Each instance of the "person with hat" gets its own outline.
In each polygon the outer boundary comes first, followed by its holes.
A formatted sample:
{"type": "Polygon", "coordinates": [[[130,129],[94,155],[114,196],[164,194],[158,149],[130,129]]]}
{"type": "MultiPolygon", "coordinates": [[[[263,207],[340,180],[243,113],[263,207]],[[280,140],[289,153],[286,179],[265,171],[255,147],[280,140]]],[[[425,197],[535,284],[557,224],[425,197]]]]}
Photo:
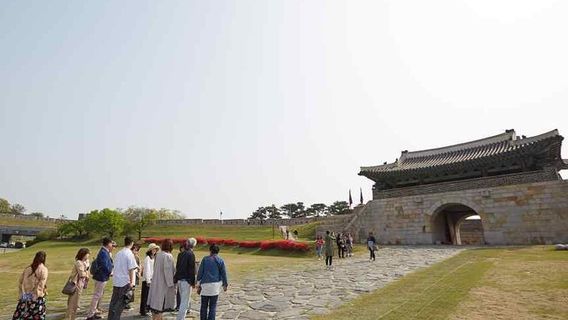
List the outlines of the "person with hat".
{"type": "Polygon", "coordinates": [[[104,293],[104,288],[112,273],[113,269],[113,261],[111,256],[112,250],[116,247],[116,243],[106,236],[102,241],[102,247],[90,267],[90,271],[95,282],[93,295],[88,313],[87,314],[87,320],[101,319],[100,313],[102,312],[98,308],[99,303],[104,293]]]}
{"type": "Polygon", "coordinates": [[[143,281],[142,282],[141,298],[140,303],[140,315],[146,316],[148,311],[147,304],[148,294],[153,274],[154,266],[154,259],[156,255],[159,250],[159,246],[154,243],[150,243],[146,252],[146,256],[143,263],[141,267],[141,272],[143,281]]]}

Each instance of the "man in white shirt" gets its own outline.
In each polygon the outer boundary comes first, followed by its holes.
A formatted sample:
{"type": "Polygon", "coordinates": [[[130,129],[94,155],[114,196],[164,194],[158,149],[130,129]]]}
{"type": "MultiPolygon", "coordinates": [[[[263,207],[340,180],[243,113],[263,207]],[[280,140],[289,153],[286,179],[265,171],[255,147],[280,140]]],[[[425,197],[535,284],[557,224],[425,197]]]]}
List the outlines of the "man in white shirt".
{"type": "Polygon", "coordinates": [[[133,240],[129,237],[125,237],[124,242],[125,244],[124,248],[119,251],[114,258],[113,281],[113,291],[111,300],[109,305],[108,316],[108,320],[119,320],[126,304],[125,301],[125,296],[129,290],[131,290],[135,285],[136,271],[138,266],[131,249],[133,245],[133,240]]]}

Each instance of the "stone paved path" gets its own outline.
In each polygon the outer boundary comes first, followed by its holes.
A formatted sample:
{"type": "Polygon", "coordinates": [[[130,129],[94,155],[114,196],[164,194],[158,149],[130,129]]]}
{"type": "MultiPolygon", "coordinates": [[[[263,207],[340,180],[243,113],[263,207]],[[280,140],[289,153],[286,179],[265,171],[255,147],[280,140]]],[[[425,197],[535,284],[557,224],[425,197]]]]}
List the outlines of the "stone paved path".
{"type": "MultiPolygon", "coordinates": [[[[274,270],[271,275],[256,279],[252,277],[242,283],[231,283],[228,292],[220,294],[216,319],[240,319],[244,320],[263,319],[308,319],[310,314],[322,314],[360,295],[382,287],[408,273],[435,263],[455,255],[463,249],[455,247],[396,247],[380,248],[375,262],[369,262],[367,255],[341,259],[334,258],[334,271],[326,270],[324,261],[316,261],[301,271],[289,272],[284,269],[274,270]]],[[[192,297],[192,310],[189,317],[199,318],[199,297],[194,293],[192,297]]],[[[147,319],[137,315],[137,309],[123,313],[123,319],[147,319]]],[[[175,314],[165,313],[164,319],[175,319],[175,314]]]]}

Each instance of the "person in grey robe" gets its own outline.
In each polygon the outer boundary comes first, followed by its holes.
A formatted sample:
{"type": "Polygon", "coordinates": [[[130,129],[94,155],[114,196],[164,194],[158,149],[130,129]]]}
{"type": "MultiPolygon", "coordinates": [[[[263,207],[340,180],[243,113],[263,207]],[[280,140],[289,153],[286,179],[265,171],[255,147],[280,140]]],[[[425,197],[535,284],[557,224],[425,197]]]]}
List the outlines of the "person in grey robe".
{"type": "Polygon", "coordinates": [[[173,257],[171,253],[173,248],[173,243],[171,239],[165,239],[161,246],[161,250],[156,256],[154,262],[154,270],[148,296],[148,307],[152,313],[152,318],[156,320],[162,319],[162,313],[166,311],[173,311],[176,306],[176,287],[174,281],[175,267],[173,257]]]}

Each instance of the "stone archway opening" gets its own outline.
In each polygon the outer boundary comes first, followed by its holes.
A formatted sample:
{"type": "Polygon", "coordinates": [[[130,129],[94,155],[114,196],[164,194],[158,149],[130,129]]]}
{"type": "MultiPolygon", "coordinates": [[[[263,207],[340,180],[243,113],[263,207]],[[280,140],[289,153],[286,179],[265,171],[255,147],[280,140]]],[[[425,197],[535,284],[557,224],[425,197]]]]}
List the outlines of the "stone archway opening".
{"type": "Polygon", "coordinates": [[[432,231],[432,239],[434,244],[441,244],[458,245],[473,244],[480,245],[485,243],[483,233],[483,228],[482,221],[478,213],[468,206],[461,204],[446,204],[437,209],[434,214],[431,221],[432,231]]]}

